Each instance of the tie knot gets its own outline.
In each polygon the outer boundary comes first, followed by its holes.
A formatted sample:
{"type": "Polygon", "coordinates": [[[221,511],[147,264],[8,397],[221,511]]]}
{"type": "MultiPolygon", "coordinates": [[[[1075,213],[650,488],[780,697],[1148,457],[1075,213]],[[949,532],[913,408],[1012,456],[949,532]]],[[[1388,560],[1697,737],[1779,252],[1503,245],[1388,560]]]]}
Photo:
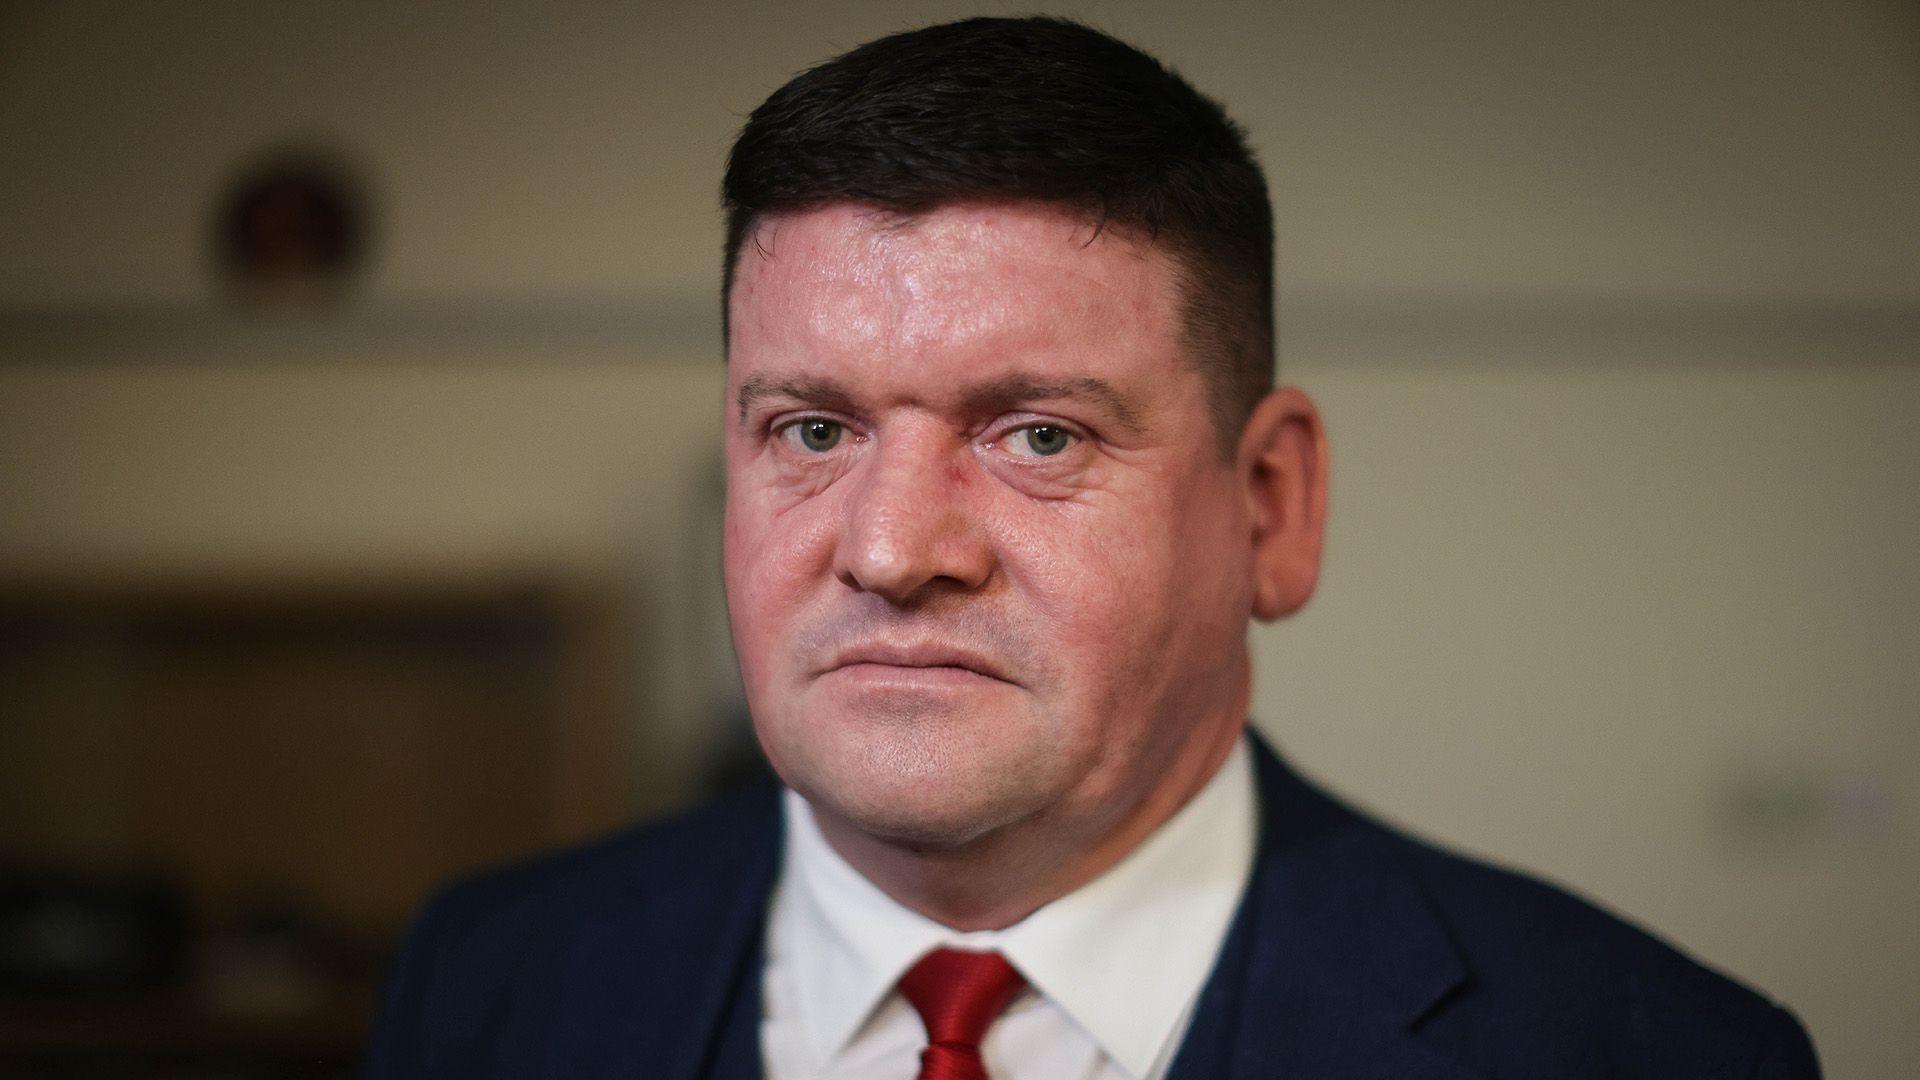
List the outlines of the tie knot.
{"type": "Polygon", "coordinates": [[[930,1043],[967,1047],[977,1053],[978,1044],[990,1025],[1025,984],[1025,979],[1001,954],[940,948],[927,953],[902,976],[898,988],[920,1015],[927,1030],[930,1043]]]}

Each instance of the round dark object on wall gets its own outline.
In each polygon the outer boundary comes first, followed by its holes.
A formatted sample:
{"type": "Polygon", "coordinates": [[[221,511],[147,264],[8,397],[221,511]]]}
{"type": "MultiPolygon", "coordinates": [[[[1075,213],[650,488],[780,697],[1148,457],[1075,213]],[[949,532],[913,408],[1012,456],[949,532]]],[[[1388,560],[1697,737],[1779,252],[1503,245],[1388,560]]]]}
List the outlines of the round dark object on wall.
{"type": "Polygon", "coordinates": [[[216,217],[215,240],[218,262],[237,299],[252,306],[303,306],[339,300],[364,265],[370,244],[370,217],[363,186],[354,179],[352,172],[331,154],[308,152],[274,152],[242,170],[221,201],[216,217]]]}

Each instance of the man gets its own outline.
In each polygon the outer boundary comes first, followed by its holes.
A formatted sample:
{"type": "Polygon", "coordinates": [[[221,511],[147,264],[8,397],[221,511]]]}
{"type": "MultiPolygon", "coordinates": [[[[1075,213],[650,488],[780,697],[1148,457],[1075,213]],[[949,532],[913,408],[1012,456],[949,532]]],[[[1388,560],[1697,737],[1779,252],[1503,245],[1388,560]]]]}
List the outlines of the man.
{"type": "Polygon", "coordinates": [[[727,175],[726,575],[734,634],[756,732],[786,790],[751,793],[671,823],[456,887],[428,909],[400,958],[368,1069],[373,1076],[1011,1078],[1815,1076],[1811,1048],[1791,1016],[1653,940],[1551,888],[1439,852],[1370,822],[1294,776],[1247,732],[1247,623],[1296,611],[1315,588],[1326,499],[1326,449],[1319,419],[1303,393],[1272,387],[1271,224],[1263,177],[1226,115],[1146,55],[1072,22],[971,19],[879,40],[794,79],[754,112],[734,148],[727,175]]]}

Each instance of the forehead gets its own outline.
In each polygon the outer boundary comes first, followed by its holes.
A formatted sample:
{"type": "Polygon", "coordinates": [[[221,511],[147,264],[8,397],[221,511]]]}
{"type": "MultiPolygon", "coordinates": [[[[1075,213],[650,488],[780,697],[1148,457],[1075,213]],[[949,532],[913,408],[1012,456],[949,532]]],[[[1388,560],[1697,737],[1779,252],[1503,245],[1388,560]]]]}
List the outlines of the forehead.
{"type": "Polygon", "coordinates": [[[1041,203],[947,205],[920,214],[902,215],[855,204],[841,204],[763,219],[742,246],[730,301],[730,355],[733,366],[865,364],[899,370],[905,361],[965,357],[975,364],[1126,366],[1125,362],[1175,358],[1176,273],[1170,256],[1150,244],[1041,203]]]}

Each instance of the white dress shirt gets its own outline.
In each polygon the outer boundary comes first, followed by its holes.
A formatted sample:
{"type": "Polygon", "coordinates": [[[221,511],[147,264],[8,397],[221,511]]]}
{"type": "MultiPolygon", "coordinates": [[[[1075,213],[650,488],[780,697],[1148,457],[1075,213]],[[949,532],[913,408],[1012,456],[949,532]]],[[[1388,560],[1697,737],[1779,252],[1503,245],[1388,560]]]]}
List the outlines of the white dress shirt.
{"type": "Polygon", "coordinates": [[[894,987],[898,979],[925,951],[942,946],[1002,952],[1030,983],[983,1038],[982,1055],[993,1080],[1162,1080],[1169,1069],[1251,871],[1258,822],[1251,756],[1245,737],[1198,795],[1121,861],[1098,878],[1001,931],[962,932],[947,928],[897,903],[854,870],[824,839],[804,798],[785,792],[785,856],[770,908],[763,989],[762,1054],[769,1080],[914,1080],[926,1035],[918,1015],[894,987]]]}

